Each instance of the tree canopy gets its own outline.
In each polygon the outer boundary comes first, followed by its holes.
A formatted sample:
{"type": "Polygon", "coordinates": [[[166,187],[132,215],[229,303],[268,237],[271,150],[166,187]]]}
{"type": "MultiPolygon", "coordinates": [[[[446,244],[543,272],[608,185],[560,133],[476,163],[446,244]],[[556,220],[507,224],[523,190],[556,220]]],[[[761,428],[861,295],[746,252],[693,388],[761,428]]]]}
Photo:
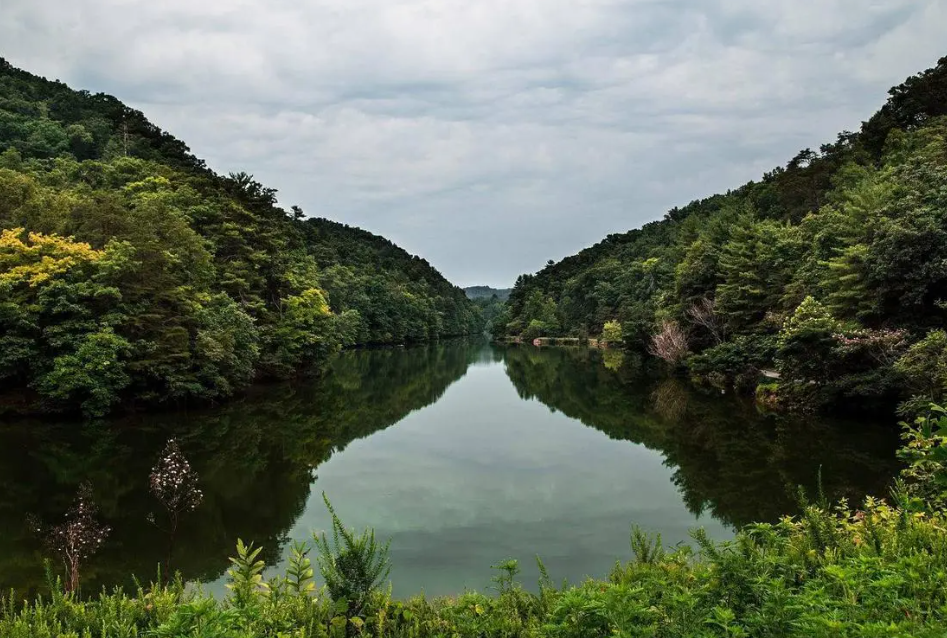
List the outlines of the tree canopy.
{"type": "Polygon", "coordinates": [[[481,312],[429,263],[368,232],[322,219],[307,219],[299,207],[280,208],[275,192],[246,173],[217,175],[185,145],[112,96],[81,91],[27,73],[0,59],[0,381],[0,411],[77,410],[99,416],[120,406],[222,399],[256,379],[317,369],[338,347],[374,343],[407,343],[482,331],[481,312]]]}
{"type": "Polygon", "coordinates": [[[804,149],[786,164],[737,189],[670,210],[663,218],[626,233],[607,236],[602,242],[529,275],[520,276],[510,296],[506,323],[494,331],[506,336],[598,336],[609,322],[619,322],[625,346],[645,350],[668,321],[684,328],[692,355],[687,365],[701,376],[734,381],[734,376],[773,366],[794,383],[783,383],[783,391],[807,394],[820,405],[862,402],[865,398],[903,398],[910,392],[893,363],[910,345],[947,322],[947,57],[935,66],[891,90],[889,101],[856,132],[844,132],[818,150],[804,149]],[[779,338],[799,306],[811,297],[834,328],[816,339],[779,338]],[[792,365],[807,360],[809,372],[830,360],[835,366],[822,367],[819,379],[792,365]],[[779,343],[798,350],[779,356],[779,343]]]}

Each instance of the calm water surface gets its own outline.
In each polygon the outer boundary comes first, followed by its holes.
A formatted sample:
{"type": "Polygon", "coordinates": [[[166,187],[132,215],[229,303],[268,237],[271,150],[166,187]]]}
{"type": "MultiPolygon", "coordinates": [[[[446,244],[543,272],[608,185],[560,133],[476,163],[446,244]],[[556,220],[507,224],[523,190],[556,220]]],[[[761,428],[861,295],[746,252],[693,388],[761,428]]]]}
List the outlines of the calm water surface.
{"type": "Polygon", "coordinates": [[[0,429],[0,586],[25,593],[42,590],[42,551],[22,523],[29,512],[53,521],[66,509],[79,481],[91,480],[103,515],[114,529],[108,544],[83,573],[86,588],[129,582],[129,573],[151,575],[167,551],[168,537],[145,520],[150,511],[161,515],[147,489],[148,472],[170,431],[174,433],[201,476],[207,499],[186,522],[174,544],[173,565],[187,577],[220,592],[231,548],[238,537],[262,544],[269,564],[279,564],[290,541],[330,527],[321,496],[325,491],[348,526],[373,526],[380,538],[391,538],[394,594],[448,594],[490,585],[491,565],[507,558],[519,558],[528,584],[535,578],[534,556],[541,556],[555,580],[605,575],[616,559],[629,558],[629,533],[632,523],[661,534],[666,544],[689,543],[688,530],[702,526],[713,538],[728,539],[736,526],[758,520],[773,520],[794,511],[793,486],[813,488],[821,466],[823,486],[831,496],[859,499],[866,493],[883,494],[896,468],[893,451],[898,439],[892,426],[763,417],[749,403],[699,392],[675,380],[649,380],[634,359],[578,349],[499,348],[476,342],[459,341],[435,346],[343,353],[322,380],[258,388],[244,399],[218,409],[91,424],[10,423],[0,429]]]}

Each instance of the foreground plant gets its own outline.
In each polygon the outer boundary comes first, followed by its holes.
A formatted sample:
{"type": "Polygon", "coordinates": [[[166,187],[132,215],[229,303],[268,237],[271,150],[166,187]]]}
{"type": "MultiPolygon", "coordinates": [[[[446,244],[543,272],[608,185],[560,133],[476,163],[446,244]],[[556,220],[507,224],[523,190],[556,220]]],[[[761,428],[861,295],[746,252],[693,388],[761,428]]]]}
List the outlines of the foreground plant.
{"type": "Polygon", "coordinates": [[[320,572],[333,600],[348,602],[350,616],[360,616],[368,600],[390,573],[389,541],[382,545],[376,541],[373,529],[367,529],[360,535],[345,528],[324,492],[323,499],[332,519],[332,541],[331,545],[326,534],[314,535],[315,545],[318,551],[317,559],[320,572]]]}
{"type": "Polygon", "coordinates": [[[927,415],[918,417],[913,424],[902,423],[904,444],[899,451],[899,458],[908,464],[902,473],[904,484],[904,493],[912,510],[924,509],[938,511],[947,510],[947,409],[937,405],[930,405],[927,415]]]}
{"type": "Polygon", "coordinates": [[[32,518],[29,522],[34,532],[40,536],[48,550],[60,557],[64,565],[66,573],[65,588],[67,592],[77,592],[79,587],[81,567],[86,560],[96,553],[105,541],[111,529],[98,520],[98,509],[93,499],[91,485],[83,482],[79,488],[73,504],[67,512],[62,522],[56,525],[46,526],[38,518],[32,518]]]}
{"type": "Polygon", "coordinates": [[[165,565],[165,574],[170,575],[174,544],[182,516],[196,509],[203,500],[203,493],[199,486],[199,477],[181,451],[177,441],[172,438],[167,443],[150,475],[150,488],[152,493],[165,509],[169,527],[164,528],[158,524],[153,514],[149,515],[149,521],[168,535],[168,547],[165,565]]]}

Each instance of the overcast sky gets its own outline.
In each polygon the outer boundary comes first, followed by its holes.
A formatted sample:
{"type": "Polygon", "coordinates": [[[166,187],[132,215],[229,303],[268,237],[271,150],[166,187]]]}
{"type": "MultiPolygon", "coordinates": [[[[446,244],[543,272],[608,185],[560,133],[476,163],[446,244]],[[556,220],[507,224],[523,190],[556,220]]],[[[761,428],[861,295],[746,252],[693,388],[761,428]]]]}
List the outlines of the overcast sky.
{"type": "Polygon", "coordinates": [[[519,273],[534,271],[605,237],[660,217],[668,208],[741,184],[790,159],[798,150],[834,140],[839,130],[854,129],[883,103],[888,88],[947,54],[947,0],[0,0],[0,55],[27,70],[89,90],[112,93],[185,142],[218,173],[243,170],[279,191],[280,203],[383,234],[411,252],[422,255],[456,284],[510,286],[519,273]]]}

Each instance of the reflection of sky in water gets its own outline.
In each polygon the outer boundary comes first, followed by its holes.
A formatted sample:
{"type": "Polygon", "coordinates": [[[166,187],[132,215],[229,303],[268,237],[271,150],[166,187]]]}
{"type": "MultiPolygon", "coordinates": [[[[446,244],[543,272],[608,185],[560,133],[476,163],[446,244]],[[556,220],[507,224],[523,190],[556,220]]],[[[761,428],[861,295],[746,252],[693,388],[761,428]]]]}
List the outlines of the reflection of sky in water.
{"type": "Polygon", "coordinates": [[[379,539],[391,538],[392,578],[396,595],[459,593],[464,587],[483,589],[489,584],[492,564],[510,557],[520,559],[527,585],[535,582],[534,556],[541,555],[554,580],[578,581],[585,575],[604,576],[617,559],[629,558],[629,534],[632,523],[662,534],[665,545],[688,541],[688,530],[704,525],[712,537],[727,538],[732,532],[709,517],[698,519],[685,508],[660,454],[630,442],[616,441],[535,401],[520,400],[501,363],[475,366],[436,403],[410,415],[397,425],[355,442],[319,467],[307,508],[288,534],[292,539],[307,539],[311,530],[326,530],[331,526],[320,495],[325,491],[348,527],[374,526],[379,539]]]}

